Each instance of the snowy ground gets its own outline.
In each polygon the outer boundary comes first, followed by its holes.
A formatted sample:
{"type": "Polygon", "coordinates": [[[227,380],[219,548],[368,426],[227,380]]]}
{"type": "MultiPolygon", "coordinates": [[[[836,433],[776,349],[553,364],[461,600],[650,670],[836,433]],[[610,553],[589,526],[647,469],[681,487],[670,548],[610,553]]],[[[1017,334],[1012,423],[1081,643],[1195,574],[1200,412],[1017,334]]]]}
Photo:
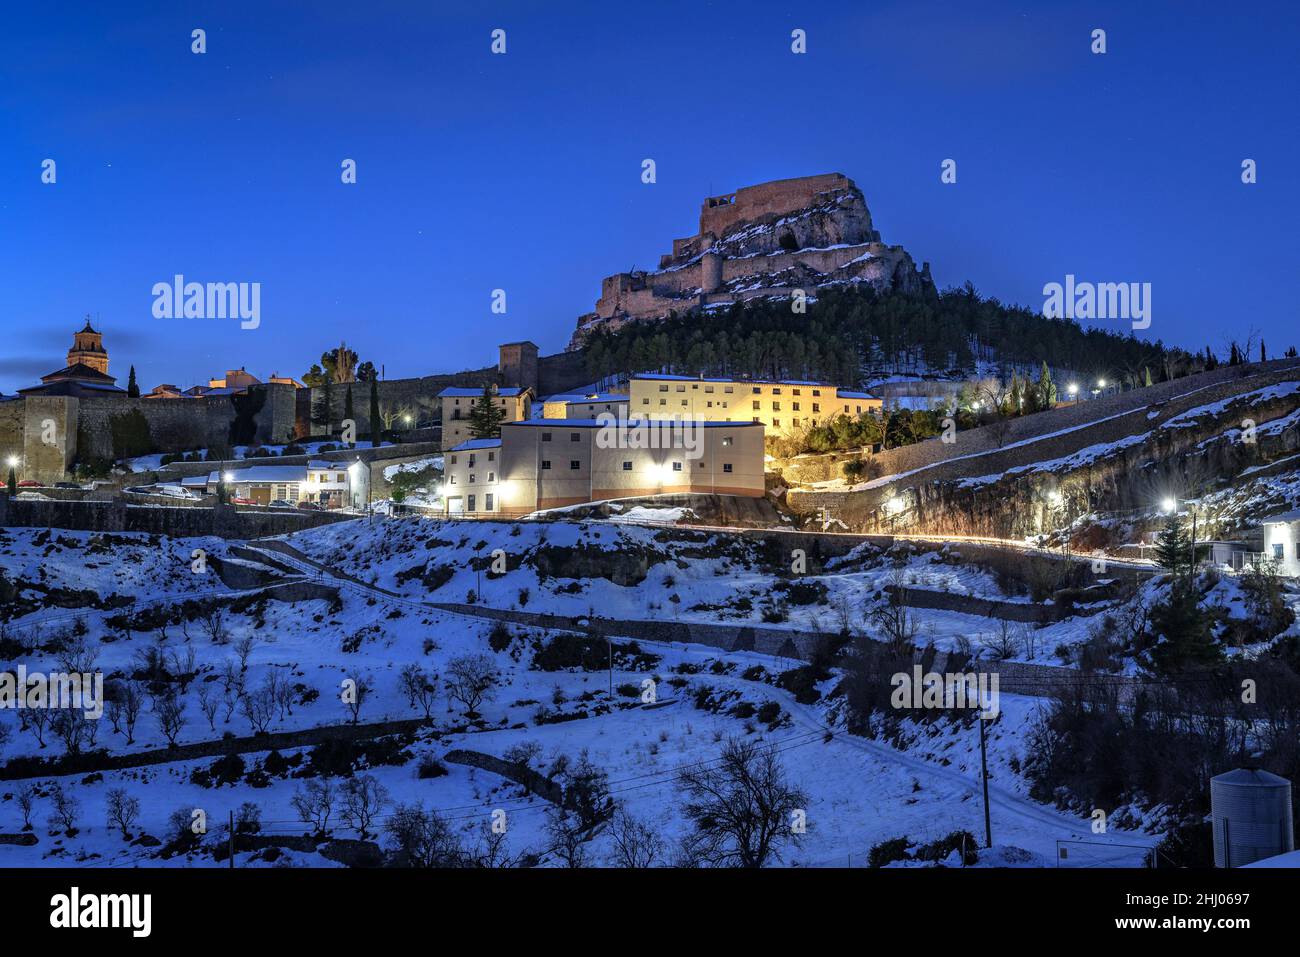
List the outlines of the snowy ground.
{"type": "MultiPolygon", "coordinates": [[[[916,725],[907,751],[844,733],[826,700],[806,706],[773,684],[740,676],[757,663],[771,676],[793,665],[752,653],[727,654],[697,646],[642,645],[657,661],[616,660],[612,709],[605,670],[544,672],[533,667],[533,642],[554,638],[536,629],[516,629],[512,643],[499,653],[488,649],[488,622],[344,589],[339,601],[269,602],[228,616],[229,640],[219,645],[193,626],[123,636],[105,623],[116,611],[37,609],[5,624],[7,636],[37,636],[46,647],[21,655],[29,670],[55,667],[51,639],[80,620],[97,651],[96,668],[109,676],[132,674],[141,651],[155,644],[181,659],[195,655],[180,744],[251,733],[249,721],[220,707],[211,727],[199,707],[197,688],[221,689],[221,670],[242,638],[255,638],[244,679],[251,690],[277,671],[299,688],[291,711],[271,721],[272,733],[346,721],[338,693],[345,677],[367,675],[376,689],[361,711],[361,722],[418,717],[398,688],[398,671],[412,661],[441,674],[458,654],[486,653],[501,672],[501,687],[472,726],[440,691],[432,728],[418,734],[403,765],[370,768],[392,799],[441,809],[470,839],[494,809],[506,810],[511,853],[542,848],[545,803],[494,774],[447,762],[444,776],[420,779],[418,761],[461,746],[501,757],[514,744],[538,742],[542,770],[560,754],[575,760],[582,751],[608,774],[614,797],[673,841],[684,832],[678,773],[683,766],[716,757],[728,737],[759,739],[775,744],[790,777],[809,793],[808,834],[785,862],[812,865],[863,864],[873,843],[904,835],[923,842],[960,828],[982,835],[983,813],[977,787],[978,738],[973,726],[916,725]],[[693,694],[703,686],[758,707],[772,701],[779,710],[770,725],[754,718],[697,709],[693,694]],[[662,707],[645,708],[621,686],[636,687],[654,677],[662,707]],[[553,723],[551,715],[588,715],[553,723]]],[[[410,519],[328,526],[288,538],[304,552],[413,599],[461,601],[479,578],[466,559],[500,547],[518,556],[547,544],[591,551],[667,553],[640,586],[620,586],[604,579],[547,579],[526,563],[483,587],[485,602],[502,608],[522,605],[520,589],[528,589],[527,610],[634,617],[662,615],[762,622],[757,611],[716,613],[698,607],[752,596],[755,610],[774,584],[742,550],[702,535],[690,556],[655,539],[659,530],[605,523],[458,523],[410,519]],[[452,577],[433,592],[401,572],[444,566],[452,577]]],[[[34,815],[36,847],[0,845],[0,866],[56,864],[211,866],[215,860],[204,852],[158,862],[155,849],[128,843],[105,823],[107,792],[121,786],[143,803],[139,828],[160,837],[173,810],[202,808],[214,826],[245,801],[261,807],[264,833],[305,834],[290,801],[303,782],[291,776],[212,789],[190,779],[213,758],[62,778],[81,805],[76,836],[51,834],[47,778],[34,815]]],[[[9,581],[40,582],[44,588],[88,589],[98,595],[176,596],[230,592],[213,575],[197,576],[189,564],[195,547],[228,558],[228,545],[214,539],[175,540],[24,529],[0,531],[0,569],[9,581]]],[[[1005,695],[990,735],[992,817],[998,862],[1052,864],[1058,839],[1094,840],[1086,822],[1031,801],[1011,764],[1039,700],[1005,695]]],[[[985,594],[993,587],[986,575],[925,553],[894,566],[854,557],[821,578],[830,601],[860,602],[893,576],[943,589],[985,594]]],[[[96,744],[118,753],[166,746],[156,715],[145,709],[132,744],[102,725],[96,744]]],[[[43,749],[31,731],[19,731],[15,713],[0,713],[12,733],[0,757],[61,755],[62,746],[49,734],[43,749]]],[[[949,613],[919,613],[937,644],[974,633],[975,620],[949,613]]],[[[0,833],[19,832],[18,782],[0,782],[0,833]]],[[[834,606],[791,606],[787,627],[831,622],[834,606]]],[[[316,854],[287,852],[282,862],[331,866],[316,854]]],[[[1106,840],[1149,844],[1154,838],[1114,832],[1106,840]]],[[[607,859],[607,836],[592,842],[593,863],[607,859]]],[[[248,752],[242,759],[251,771],[266,755],[248,752]]],[[[335,836],[357,836],[336,821],[335,836]]],[[[241,867],[263,863],[241,853],[241,867]]],[[[308,749],[285,749],[288,759],[308,749]]]]}

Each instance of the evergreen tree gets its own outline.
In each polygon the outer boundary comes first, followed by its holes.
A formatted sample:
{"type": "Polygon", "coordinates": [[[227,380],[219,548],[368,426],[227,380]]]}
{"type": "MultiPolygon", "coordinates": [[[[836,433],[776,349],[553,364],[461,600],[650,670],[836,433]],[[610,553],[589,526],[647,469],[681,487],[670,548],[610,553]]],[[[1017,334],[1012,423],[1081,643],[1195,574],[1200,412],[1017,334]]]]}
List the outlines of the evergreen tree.
{"type": "Polygon", "coordinates": [[[1186,579],[1175,582],[1171,587],[1168,599],[1153,606],[1150,613],[1150,629],[1157,642],[1145,653],[1145,663],[1149,669],[1161,674],[1170,674],[1214,664],[1224,659],[1223,651],[1212,635],[1212,619],[1201,606],[1198,593],[1192,582],[1186,579]]]}
{"type": "Polygon", "coordinates": [[[1261,339],[1260,348],[1260,363],[1267,362],[1267,352],[1266,345],[1263,339],[1261,339]]]}
{"type": "Polygon", "coordinates": [[[321,387],[321,394],[313,411],[313,418],[317,424],[323,424],[328,435],[332,430],[332,381],[326,377],[321,387]]]}
{"type": "Polygon", "coordinates": [[[1157,537],[1156,548],[1157,562],[1177,577],[1182,569],[1191,569],[1192,561],[1192,544],[1179,516],[1175,513],[1167,519],[1165,527],[1157,537]]]}
{"type": "Polygon", "coordinates": [[[369,417],[371,441],[372,448],[380,445],[380,434],[381,420],[377,384],[377,379],[372,377],[369,381],[370,386],[369,403],[369,417]]]}
{"type": "Polygon", "coordinates": [[[497,406],[493,400],[493,394],[490,387],[485,386],[483,393],[476,401],[470,412],[469,419],[469,430],[473,438],[491,438],[500,436],[500,426],[505,418],[505,411],[497,406]]]}
{"type": "Polygon", "coordinates": [[[1045,360],[1041,364],[1040,376],[1037,386],[1037,394],[1038,408],[1044,410],[1053,408],[1057,400],[1057,388],[1052,378],[1047,364],[1045,360]]]}
{"type": "Polygon", "coordinates": [[[128,379],[127,392],[128,397],[137,398],[140,396],[140,390],[136,378],[136,374],[133,364],[129,370],[129,375],[128,379]]]}
{"type": "Polygon", "coordinates": [[[9,496],[13,497],[17,495],[17,479],[15,470],[13,466],[10,466],[7,483],[9,496]]]}

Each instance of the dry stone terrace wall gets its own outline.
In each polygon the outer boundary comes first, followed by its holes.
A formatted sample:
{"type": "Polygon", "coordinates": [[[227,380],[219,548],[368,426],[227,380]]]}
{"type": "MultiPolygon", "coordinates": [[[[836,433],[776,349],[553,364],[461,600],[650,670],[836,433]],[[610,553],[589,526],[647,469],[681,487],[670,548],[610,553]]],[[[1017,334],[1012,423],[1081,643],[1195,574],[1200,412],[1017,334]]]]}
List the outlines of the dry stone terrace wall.
{"type": "Polygon", "coordinates": [[[1278,360],[1267,364],[1231,367],[1012,420],[1000,448],[996,428],[988,426],[959,433],[955,444],[945,444],[937,438],[873,456],[885,476],[898,475],[898,480],[881,482],[872,489],[856,493],[841,491],[817,492],[791,490],[786,502],[799,513],[826,506],[843,508],[852,499],[856,508],[875,508],[896,491],[929,483],[1000,473],[1012,468],[1065,456],[1088,446],[1142,433],[1182,412],[1300,376],[1300,364],[1293,360],[1278,360]],[[1006,447],[1038,436],[1049,436],[1026,446],[1006,447]],[[1052,433],[1072,428],[1076,430],[1058,436],[1052,433]]]}
{"type": "Polygon", "coordinates": [[[315,512],[239,510],[229,506],[206,508],[159,506],[131,506],[123,502],[11,500],[6,493],[0,492],[0,527],[27,527],[109,532],[131,531],[180,537],[212,536],[238,540],[290,533],[352,518],[328,512],[315,512]]]}

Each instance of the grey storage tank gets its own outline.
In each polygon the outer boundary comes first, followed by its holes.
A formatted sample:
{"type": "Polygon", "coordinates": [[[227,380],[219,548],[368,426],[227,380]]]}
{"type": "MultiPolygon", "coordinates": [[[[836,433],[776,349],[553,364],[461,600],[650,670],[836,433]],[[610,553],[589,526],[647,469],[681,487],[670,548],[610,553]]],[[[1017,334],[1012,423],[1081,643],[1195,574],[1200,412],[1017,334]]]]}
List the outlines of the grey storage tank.
{"type": "Polygon", "coordinates": [[[1215,867],[1237,867],[1294,850],[1291,785],[1287,779],[1260,769],[1244,768],[1226,772],[1212,778],[1210,785],[1215,867]]]}

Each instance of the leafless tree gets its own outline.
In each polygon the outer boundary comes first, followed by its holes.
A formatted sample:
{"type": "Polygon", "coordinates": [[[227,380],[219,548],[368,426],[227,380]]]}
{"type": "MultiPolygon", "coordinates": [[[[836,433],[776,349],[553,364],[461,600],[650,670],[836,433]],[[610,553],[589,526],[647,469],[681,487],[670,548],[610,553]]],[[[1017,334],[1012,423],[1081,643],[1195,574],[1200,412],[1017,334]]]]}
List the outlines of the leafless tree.
{"type": "Polygon", "coordinates": [[[51,714],[49,710],[43,708],[23,709],[23,716],[27,718],[28,725],[42,750],[46,745],[44,738],[46,729],[50,722],[51,714]]]}
{"type": "Polygon", "coordinates": [[[389,859],[394,866],[413,868],[443,868],[464,866],[466,857],[465,852],[446,819],[433,810],[425,811],[420,804],[397,805],[386,823],[385,829],[390,838],[388,850],[389,859]]]}
{"type": "Polygon", "coordinates": [[[432,672],[427,672],[416,663],[411,663],[402,670],[400,676],[401,687],[411,707],[419,707],[423,710],[426,721],[431,719],[431,711],[436,699],[436,675],[432,672]]]}
{"type": "Polygon", "coordinates": [[[992,658],[999,661],[1011,659],[1016,655],[1022,642],[1019,630],[1006,620],[999,620],[997,628],[985,641],[985,646],[989,651],[992,658]]]}
{"type": "Polygon", "coordinates": [[[209,724],[210,731],[215,732],[215,718],[220,706],[220,699],[216,690],[212,685],[205,683],[199,686],[197,696],[200,709],[209,724]]]}
{"type": "Polygon", "coordinates": [[[351,716],[351,724],[357,724],[362,706],[369,697],[372,690],[371,677],[359,674],[345,675],[345,685],[341,700],[351,716]]]}
{"type": "Polygon", "coordinates": [[[223,606],[214,604],[205,609],[199,620],[200,627],[203,633],[213,644],[218,646],[226,644],[229,639],[225,610],[223,606]]]}
{"type": "Polygon", "coordinates": [[[302,822],[315,826],[316,833],[324,833],[334,809],[334,805],[337,795],[337,790],[330,778],[322,778],[306,782],[298,791],[290,801],[302,822]]]}
{"type": "Polygon", "coordinates": [[[31,829],[31,819],[35,808],[38,795],[38,790],[36,785],[30,782],[26,782],[20,786],[17,795],[17,802],[23,817],[24,830],[31,829]]]}
{"type": "Polygon", "coordinates": [[[885,640],[894,654],[905,654],[910,652],[914,646],[919,630],[917,621],[906,605],[906,589],[903,576],[897,572],[890,576],[886,600],[869,613],[869,623],[885,640]]]}
{"type": "Polygon", "coordinates": [[[367,838],[370,825],[388,802],[388,792],[377,779],[370,775],[363,775],[347,779],[342,786],[342,799],[340,809],[340,814],[349,827],[355,829],[363,840],[367,838]]]}
{"type": "Polygon", "coordinates": [[[258,734],[266,732],[276,713],[276,704],[273,691],[265,682],[262,686],[247,692],[240,701],[242,714],[248,721],[253,732],[258,734]]]}
{"type": "Polygon", "coordinates": [[[182,695],[170,689],[165,692],[154,696],[152,706],[159,723],[159,727],[171,746],[175,746],[179,736],[185,725],[185,709],[182,695]]]}
{"type": "Polygon", "coordinates": [[[51,788],[50,796],[52,811],[50,822],[51,829],[60,830],[69,835],[75,832],[80,808],[80,803],[76,797],[66,792],[61,783],[55,783],[51,788]]]}
{"type": "Polygon", "coordinates": [[[139,799],[129,795],[124,788],[114,788],[107,793],[106,813],[109,827],[117,826],[120,830],[124,840],[130,840],[130,829],[140,814],[140,803],[139,799]]]}
{"type": "Polygon", "coordinates": [[[122,724],[125,730],[127,744],[134,744],[134,729],[143,706],[144,698],[144,689],[140,682],[132,679],[121,682],[121,688],[120,702],[122,724]]]}
{"type": "Polygon", "coordinates": [[[808,805],[808,796],[802,789],[788,782],[775,749],[752,742],[731,738],[724,746],[720,762],[686,769],[680,777],[687,796],[683,811],[695,830],[683,841],[683,858],[688,862],[714,866],[761,867],[772,858],[779,859],[781,846],[788,841],[796,842],[801,838],[792,826],[792,815],[808,805]]]}
{"type": "Polygon", "coordinates": [[[461,656],[452,659],[448,664],[446,675],[446,683],[448,695],[463,705],[467,717],[477,717],[478,705],[491,698],[498,680],[498,672],[494,662],[488,655],[479,653],[461,656]]]}
{"type": "Polygon", "coordinates": [[[590,829],[584,826],[577,815],[571,815],[562,808],[552,806],[547,809],[545,829],[551,844],[551,850],[567,868],[582,868],[588,864],[589,852],[587,843],[591,836],[590,829]]]}
{"type": "Polygon", "coordinates": [[[239,662],[240,671],[246,671],[249,658],[256,644],[256,639],[250,635],[239,640],[235,645],[235,652],[239,662]]]}
{"type": "Polygon", "coordinates": [[[648,825],[628,813],[625,808],[620,807],[613,816],[610,827],[610,839],[613,846],[610,862],[613,866],[625,868],[650,868],[663,859],[663,841],[661,835],[648,825]]]}

